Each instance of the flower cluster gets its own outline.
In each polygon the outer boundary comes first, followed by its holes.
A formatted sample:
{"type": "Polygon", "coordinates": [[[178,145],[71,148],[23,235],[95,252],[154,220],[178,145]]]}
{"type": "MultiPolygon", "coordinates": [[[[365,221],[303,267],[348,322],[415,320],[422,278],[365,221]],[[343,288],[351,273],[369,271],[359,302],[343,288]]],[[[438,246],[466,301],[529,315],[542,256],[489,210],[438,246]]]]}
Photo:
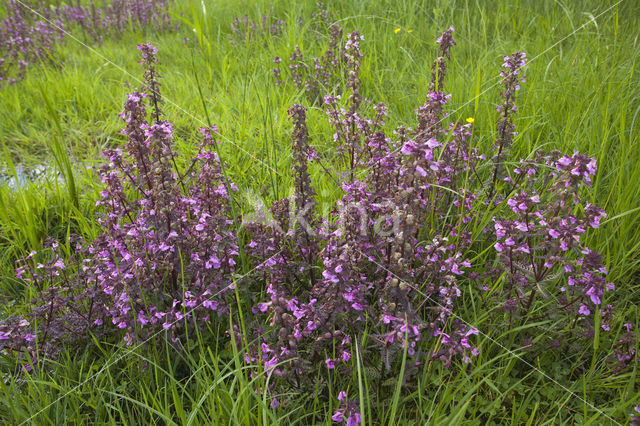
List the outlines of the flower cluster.
{"type": "Polygon", "coordinates": [[[512,120],[512,116],[518,111],[515,102],[515,94],[520,88],[520,83],[524,83],[525,79],[521,74],[522,67],[526,66],[526,54],[522,52],[516,52],[509,56],[505,56],[503,66],[506,70],[501,72],[501,83],[504,88],[502,93],[503,103],[496,108],[500,115],[497,125],[497,136],[494,146],[495,155],[492,159],[494,166],[494,171],[491,186],[491,194],[493,194],[497,180],[502,176],[504,167],[503,163],[508,151],[511,147],[513,139],[516,135],[515,126],[512,120]]]}
{"type": "Polygon", "coordinates": [[[274,79],[275,86],[279,86],[283,84],[282,79],[281,68],[280,70],[279,65],[282,61],[283,60],[279,57],[275,57],[273,61],[273,63],[277,65],[276,66],[272,71],[274,79]]]}
{"type": "Polygon", "coordinates": [[[365,111],[360,107],[364,104],[369,105],[373,102],[360,96],[360,86],[359,72],[362,54],[360,50],[360,42],[364,38],[355,30],[354,32],[348,35],[345,45],[346,70],[348,96],[346,96],[346,105],[340,105],[341,95],[324,95],[325,111],[330,123],[335,131],[333,138],[337,143],[337,152],[343,155],[348,168],[349,181],[353,181],[356,168],[362,166],[368,161],[366,157],[372,154],[372,149],[375,149],[376,143],[372,144],[366,141],[372,138],[374,134],[384,126],[387,113],[387,106],[381,103],[373,106],[373,118],[368,118],[365,111]]]}
{"type": "Polygon", "coordinates": [[[263,37],[268,34],[273,36],[281,34],[287,22],[270,15],[260,14],[260,21],[254,21],[247,16],[247,15],[237,18],[230,24],[232,33],[229,37],[229,40],[233,43],[246,43],[263,37]]]}
{"type": "Polygon", "coordinates": [[[138,49],[141,53],[142,59],[139,63],[145,68],[144,77],[144,83],[140,90],[147,94],[148,94],[150,104],[153,108],[152,117],[156,123],[160,123],[160,117],[162,113],[160,107],[162,100],[160,94],[160,87],[159,78],[161,77],[156,70],[156,66],[158,62],[156,55],[157,49],[149,43],[138,45],[138,49]]]}
{"type": "Polygon", "coordinates": [[[429,93],[427,94],[425,104],[420,107],[416,112],[418,119],[418,125],[415,132],[416,138],[422,141],[427,141],[433,138],[441,128],[441,123],[447,116],[443,111],[443,106],[451,99],[451,95],[446,94],[443,90],[446,73],[446,59],[450,58],[450,50],[455,44],[453,37],[454,27],[450,26],[437,40],[440,55],[434,62],[432,66],[432,79],[429,86],[429,93]]]}
{"type": "Polygon", "coordinates": [[[623,325],[624,329],[624,334],[614,343],[614,355],[611,361],[616,372],[622,372],[640,361],[635,348],[640,340],[640,334],[636,331],[631,331],[633,327],[631,323],[626,323],[623,325]]]}
{"type": "MultiPolygon", "coordinates": [[[[295,47],[289,58],[289,76],[296,88],[305,90],[308,101],[312,104],[321,102],[324,93],[331,93],[337,91],[340,86],[342,64],[346,62],[345,49],[345,44],[343,40],[343,28],[337,23],[328,22],[328,15],[318,14],[315,23],[323,22],[322,29],[328,33],[329,41],[327,48],[322,56],[312,58],[311,64],[306,63],[299,46],[295,47]]],[[[273,62],[277,64],[273,71],[276,86],[283,86],[284,82],[280,66],[281,58],[276,57],[273,62]]]]}
{"type": "Polygon", "coordinates": [[[328,28],[329,28],[333,21],[332,13],[323,2],[317,2],[316,5],[317,10],[313,12],[311,18],[311,26],[314,30],[320,34],[328,28]]]}
{"type": "Polygon", "coordinates": [[[55,48],[65,37],[70,32],[80,31],[86,42],[101,42],[105,37],[118,37],[130,27],[151,28],[157,31],[170,29],[174,27],[169,17],[166,2],[161,0],[113,0],[103,3],[103,8],[99,8],[94,1],[71,5],[58,3],[54,6],[47,0],[8,0],[4,5],[4,16],[0,23],[0,86],[4,84],[13,84],[22,79],[29,65],[40,62],[55,63],[55,48]]]}
{"type": "Polygon", "coordinates": [[[347,396],[345,391],[340,391],[338,397],[339,402],[340,400],[340,408],[336,411],[332,417],[333,422],[339,422],[346,421],[346,426],[355,426],[361,423],[361,419],[360,414],[358,410],[358,404],[357,400],[348,401],[347,396]]]}

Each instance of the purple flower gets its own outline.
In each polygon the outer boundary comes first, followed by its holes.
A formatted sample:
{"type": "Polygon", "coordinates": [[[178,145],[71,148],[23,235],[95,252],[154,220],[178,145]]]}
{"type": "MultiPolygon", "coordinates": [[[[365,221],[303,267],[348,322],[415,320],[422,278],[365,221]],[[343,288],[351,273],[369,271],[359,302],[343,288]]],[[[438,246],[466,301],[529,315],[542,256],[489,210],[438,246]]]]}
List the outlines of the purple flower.
{"type": "Polygon", "coordinates": [[[270,408],[273,409],[278,408],[280,405],[279,401],[274,397],[271,402],[270,404],[270,408]]]}
{"type": "Polygon", "coordinates": [[[353,415],[349,417],[348,416],[346,425],[349,426],[355,426],[361,423],[361,419],[360,414],[356,412],[357,413],[351,414],[353,415]]]}

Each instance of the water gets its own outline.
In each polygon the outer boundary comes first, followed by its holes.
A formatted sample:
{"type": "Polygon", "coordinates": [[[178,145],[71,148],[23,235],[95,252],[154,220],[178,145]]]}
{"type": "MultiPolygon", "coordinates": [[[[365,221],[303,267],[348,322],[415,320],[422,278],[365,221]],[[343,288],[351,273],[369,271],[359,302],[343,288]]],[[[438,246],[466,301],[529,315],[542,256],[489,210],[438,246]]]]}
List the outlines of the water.
{"type": "Polygon", "coordinates": [[[6,186],[12,189],[18,189],[26,187],[31,182],[42,180],[46,177],[48,168],[46,165],[42,164],[31,167],[24,166],[23,164],[15,164],[15,176],[8,168],[0,168],[0,186],[6,186]]]}

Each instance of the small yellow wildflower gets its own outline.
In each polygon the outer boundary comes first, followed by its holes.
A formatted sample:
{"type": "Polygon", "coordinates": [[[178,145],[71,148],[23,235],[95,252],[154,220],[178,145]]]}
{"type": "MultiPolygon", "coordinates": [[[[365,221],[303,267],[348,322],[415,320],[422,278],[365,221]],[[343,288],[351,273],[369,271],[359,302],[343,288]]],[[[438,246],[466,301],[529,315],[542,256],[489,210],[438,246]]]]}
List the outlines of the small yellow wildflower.
{"type": "Polygon", "coordinates": [[[413,32],[413,30],[409,30],[406,32],[411,33],[413,32]]]}
{"type": "Polygon", "coordinates": [[[470,117],[465,120],[469,123],[474,123],[475,119],[474,121],[474,118],[470,117]]]}
{"type": "Polygon", "coordinates": [[[400,28],[396,28],[394,31],[395,34],[396,32],[396,34],[402,29],[400,28]]]}

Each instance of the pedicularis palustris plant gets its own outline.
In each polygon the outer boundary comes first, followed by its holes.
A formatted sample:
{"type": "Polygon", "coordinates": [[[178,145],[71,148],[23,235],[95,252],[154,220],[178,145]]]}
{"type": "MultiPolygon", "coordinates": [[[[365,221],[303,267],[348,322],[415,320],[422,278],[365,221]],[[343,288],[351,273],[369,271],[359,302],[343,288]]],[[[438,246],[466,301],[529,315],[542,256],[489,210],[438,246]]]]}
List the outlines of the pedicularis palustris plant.
{"type": "MultiPolygon", "coordinates": [[[[451,27],[438,38],[438,56],[432,66],[432,80],[423,104],[417,108],[414,127],[400,126],[389,134],[385,129],[386,106],[364,98],[359,76],[363,36],[355,31],[330,47],[345,59],[331,72],[344,74],[324,78],[321,67],[316,81],[344,81],[344,86],[322,97],[339,156],[334,161],[342,165],[340,196],[329,216],[320,217],[308,165],[319,158],[310,144],[304,105],[291,105],[293,196],[277,201],[265,211],[242,220],[234,216],[231,199],[237,188],[227,179],[217,154],[216,128],[201,129],[199,152],[184,171],[177,168],[173,126],[163,118],[155,47],[139,45],[146,70],[144,88],[128,95],[123,112],[125,148],[105,151],[107,163],[99,172],[102,179],[100,235],[92,241],[77,241],[71,255],[63,259],[54,241],[44,253],[32,253],[20,262],[18,273],[36,293],[28,312],[6,319],[0,327],[0,348],[38,360],[91,335],[122,335],[127,345],[164,333],[178,345],[188,329],[237,312],[237,303],[253,305],[242,326],[231,326],[234,340],[254,374],[267,373],[273,408],[282,403],[274,397],[284,389],[322,389],[327,372],[349,373],[357,350],[367,369],[373,369],[381,388],[404,353],[409,359],[403,380],[408,384],[425,363],[471,363],[480,350],[474,336],[480,332],[459,315],[462,292],[477,292],[484,304],[516,325],[551,318],[554,330],[536,341],[540,348],[564,348],[593,335],[596,326],[608,331],[614,307],[607,303],[614,288],[599,255],[582,244],[582,236],[606,217],[603,210],[580,199],[596,172],[595,160],[579,153],[539,152],[525,160],[512,159],[511,148],[515,141],[516,92],[524,81],[525,54],[517,52],[504,58],[502,102],[493,152],[486,156],[472,146],[472,125],[447,116],[446,66],[455,43],[451,27]],[[234,272],[239,261],[249,274],[239,276],[234,272]]],[[[358,402],[342,391],[333,420],[359,423],[358,402]]],[[[628,334],[616,346],[618,369],[633,360],[629,323],[628,334]]],[[[330,65],[338,56],[328,53],[319,64],[330,65]]]]}
{"type": "Polygon", "coordinates": [[[45,0],[9,0],[2,6],[0,24],[0,87],[6,84],[13,84],[23,78],[27,69],[37,63],[45,63],[54,64],[60,60],[56,55],[56,47],[68,36],[79,38],[85,43],[99,43],[108,37],[118,38],[129,28],[152,29],[156,31],[175,29],[175,24],[171,22],[168,11],[168,1],[156,0],[113,0],[101,2],[90,1],[84,2],[64,2],[45,0]]]}
{"type": "Polygon", "coordinates": [[[318,3],[318,11],[313,13],[314,18],[311,27],[317,35],[325,36],[329,38],[328,46],[321,57],[314,57],[308,64],[300,48],[297,44],[288,59],[288,72],[283,75],[281,67],[282,58],[278,57],[274,58],[273,78],[276,86],[284,86],[289,79],[297,89],[303,89],[307,99],[311,104],[320,104],[325,93],[340,91],[341,74],[340,70],[348,59],[342,27],[336,22],[332,22],[330,12],[324,8],[323,3],[318,3]]]}

